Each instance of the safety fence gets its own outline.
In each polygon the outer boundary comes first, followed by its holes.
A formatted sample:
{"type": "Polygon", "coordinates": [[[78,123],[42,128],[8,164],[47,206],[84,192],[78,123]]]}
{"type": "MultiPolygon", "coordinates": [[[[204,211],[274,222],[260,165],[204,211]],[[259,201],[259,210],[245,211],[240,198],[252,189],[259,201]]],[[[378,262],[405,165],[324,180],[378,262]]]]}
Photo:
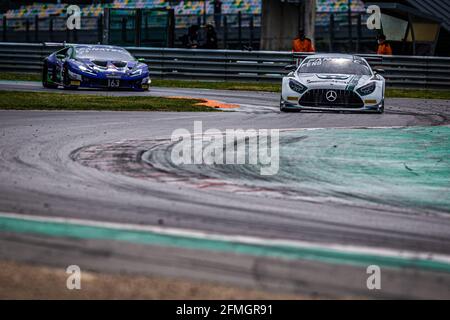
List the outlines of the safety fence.
{"type": "MultiPolygon", "coordinates": [[[[152,77],[164,79],[201,80],[230,81],[279,82],[282,76],[286,74],[285,66],[305,57],[306,55],[284,52],[221,50],[204,50],[157,48],[130,47],[126,48],[137,58],[143,58],[150,68],[152,77]]],[[[388,87],[394,87],[432,89],[450,89],[450,58],[432,57],[360,55],[366,58],[373,67],[384,69],[388,87]]],[[[62,44],[34,44],[0,43],[0,71],[21,72],[40,72],[42,68],[42,62],[46,56],[62,47],[62,44]]]]}

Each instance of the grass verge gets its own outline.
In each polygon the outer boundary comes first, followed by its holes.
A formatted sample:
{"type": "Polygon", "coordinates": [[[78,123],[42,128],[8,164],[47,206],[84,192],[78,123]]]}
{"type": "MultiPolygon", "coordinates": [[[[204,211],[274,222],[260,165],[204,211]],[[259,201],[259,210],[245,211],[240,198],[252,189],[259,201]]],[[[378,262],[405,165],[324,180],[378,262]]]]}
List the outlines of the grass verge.
{"type": "Polygon", "coordinates": [[[41,75],[36,73],[32,73],[12,72],[0,72],[0,80],[19,81],[41,81],[41,75]]]}
{"type": "Polygon", "coordinates": [[[388,88],[386,91],[386,97],[391,98],[405,98],[428,99],[437,99],[450,100],[450,91],[446,90],[434,90],[412,89],[397,89],[388,88]]]}
{"type": "Polygon", "coordinates": [[[191,99],[186,99],[134,96],[128,97],[116,97],[96,95],[66,94],[43,93],[33,92],[22,92],[0,91],[0,109],[29,110],[95,110],[104,111],[108,110],[115,111],[173,111],[177,112],[186,111],[195,112],[216,111],[212,108],[198,105],[203,100],[191,99]]]}
{"type": "Polygon", "coordinates": [[[204,89],[225,90],[254,91],[275,92],[280,92],[281,88],[279,83],[267,83],[245,82],[223,82],[201,81],[172,80],[161,80],[157,79],[152,81],[152,86],[157,87],[187,88],[197,88],[204,89]]]}
{"type": "Polygon", "coordinates": [[[286,300],[320,298],[316,296],[302,296],[298,294],[271,293],[263,290],[249,289],[244,287],[223,285],[211,282],[204,282],[176,278],[149,276],[126,273],[99,273],[82,270],[82,290],[68,290],[66,286],[67,274],[64,268],[47,267],[8,261],[0,261],[0,299],[87,299],[91,300],[104,299],[142,299],[146,300],[159,299],[200,300],[216,299],[223,300],[286,300]]]}
{"type": "MultiPolygon", "coordinates": [[[[269,92],[280,92],[281,88],[279,83],[266,83],[244,82],[220,82],[198,81],[174,80],[163,80],[155,79],[151,81],[153,87],[191,88],[226,90],[258,91],[269,92]]],[[[450,91],[446,90],[432,90],[410,89],[394,89],[390,88],[386,90],[386,97],[391,98],[406,98],[429,99],[450,99],[450,91]]],[[[40,74],[26,73],[20,73],[2,72],[0,75],[0,80],[31,81],[40,81],[41,77],[40,74]]]]}

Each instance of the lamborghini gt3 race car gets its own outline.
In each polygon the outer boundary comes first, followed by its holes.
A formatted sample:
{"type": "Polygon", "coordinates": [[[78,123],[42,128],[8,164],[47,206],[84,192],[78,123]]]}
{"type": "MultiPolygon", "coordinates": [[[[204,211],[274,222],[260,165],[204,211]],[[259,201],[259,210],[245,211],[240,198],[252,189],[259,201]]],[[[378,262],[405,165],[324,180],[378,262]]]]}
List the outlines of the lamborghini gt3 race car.
{"type": "Polygon", "coordinates": [[[296,69],[287,76],[283,78],[280,111],[301,110],[338,111],[363,111],[379,113],[384,113],[385,79],[379,74],[384,70],[373,70],[365,59],[357,56],[332,54],[307,56],[298,68],[291,66],[296,69]]]}
{"type": "Polygon", "coordinates": [[[42,82],[44,87],[49,88],[56,88],[60,85],[67,89],[76,89],[80,87],[92,88],[128,89],[139,91],[148,90],[151,83],[148,66],[139,59],[137,60],[126,50],[120,47],[101,45],[70,45],[48,56],[44,61],[42,82]]]}

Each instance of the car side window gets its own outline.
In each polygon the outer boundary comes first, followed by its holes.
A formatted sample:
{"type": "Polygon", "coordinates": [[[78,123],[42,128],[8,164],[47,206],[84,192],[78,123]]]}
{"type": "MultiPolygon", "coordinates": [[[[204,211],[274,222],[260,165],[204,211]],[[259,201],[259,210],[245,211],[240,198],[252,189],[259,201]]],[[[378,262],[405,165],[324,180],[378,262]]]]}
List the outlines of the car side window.
{"type": "Polygon", "coordinates": [[[56,55],[59,59],[59,56],[63,56],[67,58],[67,56],[68,50],[71,48],[65,48],[56,52],[56,55]]]}

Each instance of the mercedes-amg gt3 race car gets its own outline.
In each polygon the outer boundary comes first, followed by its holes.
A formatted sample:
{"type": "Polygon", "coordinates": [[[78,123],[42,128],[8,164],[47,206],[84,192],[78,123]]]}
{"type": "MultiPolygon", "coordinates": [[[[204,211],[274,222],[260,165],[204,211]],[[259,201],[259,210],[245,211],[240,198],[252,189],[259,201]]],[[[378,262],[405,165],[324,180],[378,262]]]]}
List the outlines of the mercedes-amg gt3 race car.
{"type": "Polygon", "coordinates": [[[384,113],[385,87],[385,78],[379,74],[384,70],[373,70],[364,58],[351,55],[325,54],[308,56],[299,66],[289,66],[293,71],[283,78],[280,110],[285,112],[292,110],[345,111],[350,111],[384,113]]]}
{"type": "Polygon", "coordinates": [[[45,88],[56,88],[60,86],[67,89],[76,89],[80,87],[89,88],[93,88],[126,89],[140,91],[148,90],[151,83],[148,66],[140,59],[136,59],[126,50],[119,47],[103,45],[70,45],[46,57],[44,61],[42,77],[42,83],[45,88]]]}

